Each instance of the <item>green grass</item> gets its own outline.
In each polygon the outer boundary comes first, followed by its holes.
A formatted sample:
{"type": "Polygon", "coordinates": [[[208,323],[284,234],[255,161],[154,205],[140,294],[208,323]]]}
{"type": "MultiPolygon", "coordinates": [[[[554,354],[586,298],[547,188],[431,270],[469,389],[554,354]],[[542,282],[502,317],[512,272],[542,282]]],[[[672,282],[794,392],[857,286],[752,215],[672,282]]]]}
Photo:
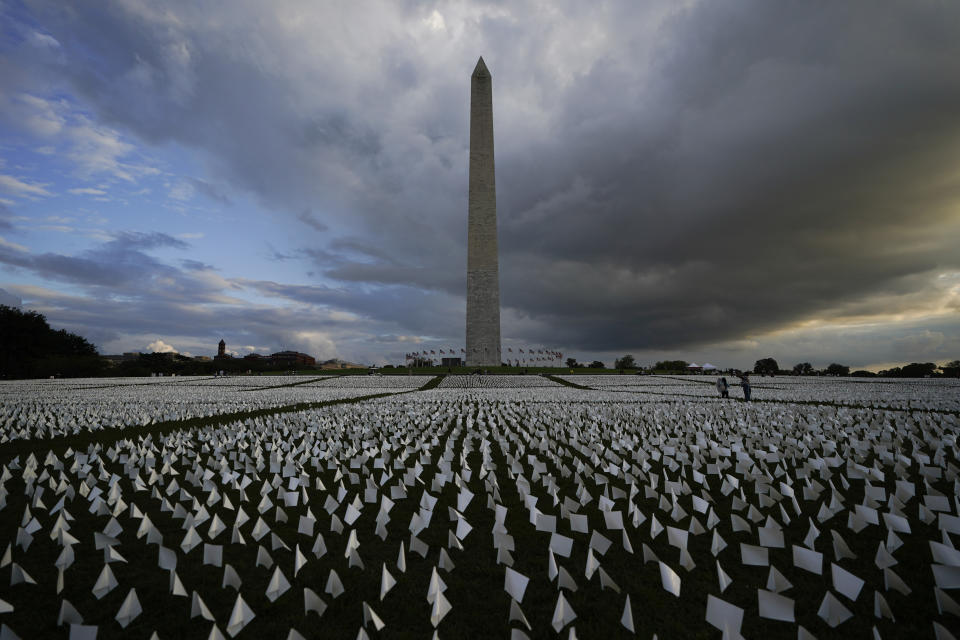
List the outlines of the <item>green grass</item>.
{"type": "MultiPolygon", "coordinates": [[[[327,492],[307,490],[329,553],[317,561],[309,550],[312,540],[296,533],[299,509],[287,509],[289,523],[274,523],[272,509],[263,517],[292,549],[269,552],[293,587],[273,604],[264,593],[273,570],[255,566],[256,544],[248,533],[246,546],[229,544],[229,529],[215,541],[224,545],[224,562],[233,566],[243,579],[243,596],[257,616],[237,637],[244,638],[284,638],[292,626],[308,637],[356,638],[364,600],[388,623],[379,635],[371,626],[366,630],[374,638],[430,638],[429,606],[424,598],[439,548],[447,545],[447,505],[456,505],[457,487],[450,481],[441,492],[431,526],[419,536],[431,549],[427,561],[407,550],[408,572],[398,572],[395,565],[400,544],[408,540],[407,525],[417,508],[421,487],[410,490],[411,498],[396,502],[385,542],[373,534],[376,505],[367,505],[355,526],[366,571],[348,568],[342,550],[347,537],[329,533],[330,518],[322,508],[327,492]],[[303,616],[303,587],[313,588],[330,606],[321,618],[303,616]],[[338,572],[348,591],[334,601],[322,591],[331,568],[338,572]],[[381,603],[378,598],[381,567],[384,563],[399,582],[381,603]],[[299,542],[310,562],[298,576],[293,576],[293,546],[299,542]]],[[[900,563],[892,569],[914,588],[910,597],[894,592],[885,593],[898,624],[873,618],[873,590],[883,590],[883,576],[872,563],[879,542],[886,537],[882,527],[871,526],[856,536],[846,529],[842,514],[819,526],[817,550],[824,552],[825,576],[791,570],[790,543],[801,541],[820,503],[800,501],[801,515],[788,508],[791,521],[785,528],[787,548],[770,550],[771,563],[786,573],[795,586],[783,595],[796,599],[797,620],[818,637],[870,637],[873,624],[883,638],[932,637],[930,620],[956,624],[957,618],[939,616],[934,601],[928,540],[941,540],[937,529],[912,520],[905,546],[895,554],[900,563]],[[859,557],[840,564],[868,582],[856,603],[841,599],[857,616],[834,631],[815,615],[829,582],[830,528],[838,529],[859,557]]],[[[764,587],[768,568],[740,565],[739,542],[756,543],[755,535],[723,533],[729,548],[719,558],[734,582],[721,596],[708,534],[690,536],[690,552],[698,567],[691,574],[678,567],[678,551],[669,545],[664,532],[652,541],[648,521],[637,530],[628,529],[635,554],[623,550],[618,537],[606,530],[595,497],[604,489],[589,474],[583,474],[594,500],[585,509],[592,528],[615,540],[609,552],[598,560],[631,600],[639,638],[718,638],[720,634],[703,620],[709,593],[747,609],[742,630],[744,638],[796,638],[796,625],[758,618],[756,587],[764,587]],[[680,600],[663,591],[656,563],[642,564],[644,542],[683,578],[680,600]]],[[[156,547],[135,536],[135,522],[124,514],[120,551],[129,562],[111,565],[121,585],[98,602],[88,593],[104,563],[94,548],[92,531],[101,530],[108,519],[90,514],[79,495],[68,508],[75,519],[70,530],[80,539],[76,562],[67,572],[64,596],[83,612],[87,624],[100,624],[99,638],[148,638],[155,629],[161,638],[207,638],[212,623],[189,619],[190,598],[173,598],[167,591],[166,572],[158,570],[156,547]],[[124,631],[112,619],[130,587],[136,587],[145,612],[124,631]]],[[[464,543],[466,551],[450,551],[455,571],[440,572],[453,608],[438,630],[441,638],[509,638],[509,598],[503,590],[503,567],[497,565],[490,533],[495,519],[487,507],[485,484],[479,477],[482,461],[476,430],[464,461],[467,432],[430,415],[417,434],[428,443],[435,437],[433,465],[428,465],[422,478],[428,490],[441,453],[450,447],[452,470],[473,469],[473,477],[466,483],[475,496],[465,513],[473,529],[464,543]]],[[[531,578],[522,607],[534,628],[531,638],[556,638],[550,625],[557,585],[546,580],[548,534],[536,531],[530,522],[508,464],[507,453],[524,463],[527,479],[531,478],[527,454],[538,453],[556,479],[560,497],[573,495],[573,477],[564,478],[553,456],[560,448],[536,451],[534,442],[522,438],[546,426],[521,411],[519,438],[509,438],[504,426],[485,429],[501,503],[508,508],[506,527],[515,538],[514,569],[531,578]]],[[[218,437],[201,443],[196,436],[240,420],[249,421],[418,392],[386,393],[43,440],[0,444],[0,462],[7,463],[17,453],[82,450],[128,440],[137,448],[166,439],[175,446],[178,432],[199,452],[196,469],[216,467],[218,437]]],[[[24,638],[66,637],[55,627],[59,599],[54,565],[60,547],[41,531],[25,555],[18,547],[13,554],[40,585],[8,587],[6,571],[0,597],[17,606],[15,612],[0,617],[24,638]]],[[[184,557],[178,547],[184,531],[148,492],[132,492],[122,464],[106,462],[107,473],[121,477],[126,502],[136,502],[162,532],[165,546],[179,549],[178,572],[188,592],[196,589],[215,615],[222,633],[237,593],[221,588],[223,570],[201,564],[202,545],[184,557]]],[[[558,525],[561,533],[577,539],[571,559],[556,558],[572,574],[580,589],[565,595],[578,615],[575,625],[579,638],[624,638],[629,636],[619,623],[625,596],[599,590],[598,576],[588,583],[583,576],[587,539],[558,525]]],[[[25,484],[17,477],[7,482],[7,506],[0,514],[0,540],[13,540],[26,505],[25,484]]],[[[310,430],[258,431],[259,444],[308,449],[331,434],[310,430]]],[[[616,434],[584,405],[573,417],[589,420],[591,432],[580,436],[595,437],[601,456],[616,434]]],[[[246,491],[248,502],[242,502],[239,490],[224,488],[223,493],[255,519],[261,481],[270,477],[269,466],[246,491]]],[[[717,477],[710,477],[710,491],[727,531],[733,496],[722,497],[717,477]]],[[[642,489],[635,502],[648,517],[654,514],[663,525],[680,525],[658,510],[657,500],[644,498],[642,489]]],[[[681,473],[690,486],[699,493],[687,465],[677,473],[652,460],[649,475],[674,479],[681,473]]],[[[862,481],[841,490],[849,506],[863,501],[862,481]]],[[[338,485],[332,470],[309,468],[332,492],[338,485]]],[[[570,446],[564,446],[567,465],[591,460],[570,446]]],[[[385,419],[379,431],[382,443],[391,438],[394,420],[385,419]]],[[[540,504],[553,505],[541,484],[531,483],[540,504]]],[[[682,442],[693,443],[682,427],[666,429],[682,442]]],[[[346,446],[361,444],[353,433],[336,434],[346,446]]],[[[179,482],[202,501],[207,496],[178,475],[179,482]]],[[[934,483],[934,488],[952,496],[952,484],[945,479],[934,483]]],[[[435,388],[444,376],[432,376],[419,390],[435,388]]],[[[898,477],[889,471],[883,484],[890,491],[898,477]]],[[[792,476],[804,460],[784,462],[792,476]]],[[[42,509],[34,509],[47,528],[52,520],[42,509]]],[[[194,459],[181,457],[181,469],[190,469],[194,459]]],[[[51,490],[43,495],[48,508],[55,503],[51,490]]],[[[753,497],[754,483],[743,481],[748,497],[753,497]]],[[[760,425],[764,434],[779,436],[769,425],[760,425]]],[[[629,491],[624,480],[612,480],[613,486],[629,491]]],[[[858,464],[873,464],[873,457],[857,458],[858,464]]],[[[315,425],[322,412],[305,416],[315,425]]],[[[760,464],[757,470],[773,472],[773,465],[760,464]]],[[[197,529],[205,537],[209,522],[197,529]]],[[[260,542],[270,551],[269,536],[260,542]]],[[[907,511],[916,514],[915,500],[907,511]]]]}
{"type": "Polygon", "coordinates": [[[563,378],[551,375],[545,374],[544,373],[544,377],[552,381],[565,386],[578,389],[585,390],[591,390],[591,387],[578,384],[567,380],[563,378]]]}
{"type": "Polygon", "coordinates": [[[446,375],[437,375],[422,385],[419,389],[421,391],[433,389],[437,387],[442,382],[446,375]]]}
{"type": "Polygon", "coordinates": [[[285,384],[279,385],[267,386],[251,388],[245,390],[252,391],[256,391],[297,386],[304,385],[316,382],[321,382],[329,379],[342,377],[338,375],[332,376],[311,377],[307,379],[285,384]]]}

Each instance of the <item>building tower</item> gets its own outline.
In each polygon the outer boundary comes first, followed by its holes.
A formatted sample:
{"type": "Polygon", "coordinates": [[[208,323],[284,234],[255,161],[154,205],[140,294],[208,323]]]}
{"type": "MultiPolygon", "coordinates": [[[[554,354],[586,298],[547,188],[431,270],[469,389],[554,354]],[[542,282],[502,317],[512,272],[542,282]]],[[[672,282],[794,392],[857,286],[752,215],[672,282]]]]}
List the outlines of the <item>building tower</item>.
{"type": "Polygon", "coordinates": [[[222,338],[218,345],[218,349],[217,358],[224,358],[225,356],[225,346],[226,346],[225,342],[222,338]]]}
{"type": "Polygon", "coordinates": [[[466,364],[470,366],[500,366],[501,359],[498,255],[492,99],[492,78],[481,56],[471,77],[470,135],[468,213],[467,306],[466,311],[466,364]]]}

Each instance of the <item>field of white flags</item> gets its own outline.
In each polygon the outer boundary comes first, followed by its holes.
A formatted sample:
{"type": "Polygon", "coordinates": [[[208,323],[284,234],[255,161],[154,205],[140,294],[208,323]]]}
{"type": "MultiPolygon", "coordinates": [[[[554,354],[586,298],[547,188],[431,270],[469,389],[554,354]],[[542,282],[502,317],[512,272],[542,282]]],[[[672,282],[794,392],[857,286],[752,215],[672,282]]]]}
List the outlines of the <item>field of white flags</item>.
{"type": "Polygon", "coordinates": [[[65,380],[0,382],[0,638],[604,638],[950,638],[960,635],[959,381],[757,378],[749,404],[735,385],[723,401],[708,376],[512,376],[330,376],[65,380]]]}

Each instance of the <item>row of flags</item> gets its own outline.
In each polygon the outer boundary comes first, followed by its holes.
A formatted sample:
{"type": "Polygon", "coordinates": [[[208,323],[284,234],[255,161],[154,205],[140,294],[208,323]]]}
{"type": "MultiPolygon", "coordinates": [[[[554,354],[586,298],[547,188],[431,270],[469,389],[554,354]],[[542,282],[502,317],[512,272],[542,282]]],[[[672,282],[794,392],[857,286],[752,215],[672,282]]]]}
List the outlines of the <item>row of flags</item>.
{"type": "MultiPolygon", "coordinates": [[[[545,361],[562,360],[563,353],[549,349],[518,348],[517,353],[524,356],[521,358],[507,358],[508,362],[512,360],[521,361],[545,361]]],[[[417,352],[405,353],[405,360],[428,359],[432,359],[438,355],[446,355],[455,356],[458,352],[456,348],[442,348],[435,350],[425,350],[417,352]]],[[[459,347],[459,353],[466,355],[466,349],[459,347]]],[[[513,348],[507,348],[506,352],[510,354],[514,353],[513,348]]]]}

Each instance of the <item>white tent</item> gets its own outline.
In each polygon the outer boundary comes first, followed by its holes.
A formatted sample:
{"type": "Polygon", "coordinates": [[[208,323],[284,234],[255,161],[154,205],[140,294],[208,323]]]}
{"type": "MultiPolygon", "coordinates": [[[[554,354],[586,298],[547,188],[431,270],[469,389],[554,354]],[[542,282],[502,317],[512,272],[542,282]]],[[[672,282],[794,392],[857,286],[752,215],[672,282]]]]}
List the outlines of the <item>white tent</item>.
{"type": "Polygon", "coordinates": [[[705,370],[714,370],[718,368],[716,366],[709,363],[706,363],[702,365],[702,369],[705,370]]]}

